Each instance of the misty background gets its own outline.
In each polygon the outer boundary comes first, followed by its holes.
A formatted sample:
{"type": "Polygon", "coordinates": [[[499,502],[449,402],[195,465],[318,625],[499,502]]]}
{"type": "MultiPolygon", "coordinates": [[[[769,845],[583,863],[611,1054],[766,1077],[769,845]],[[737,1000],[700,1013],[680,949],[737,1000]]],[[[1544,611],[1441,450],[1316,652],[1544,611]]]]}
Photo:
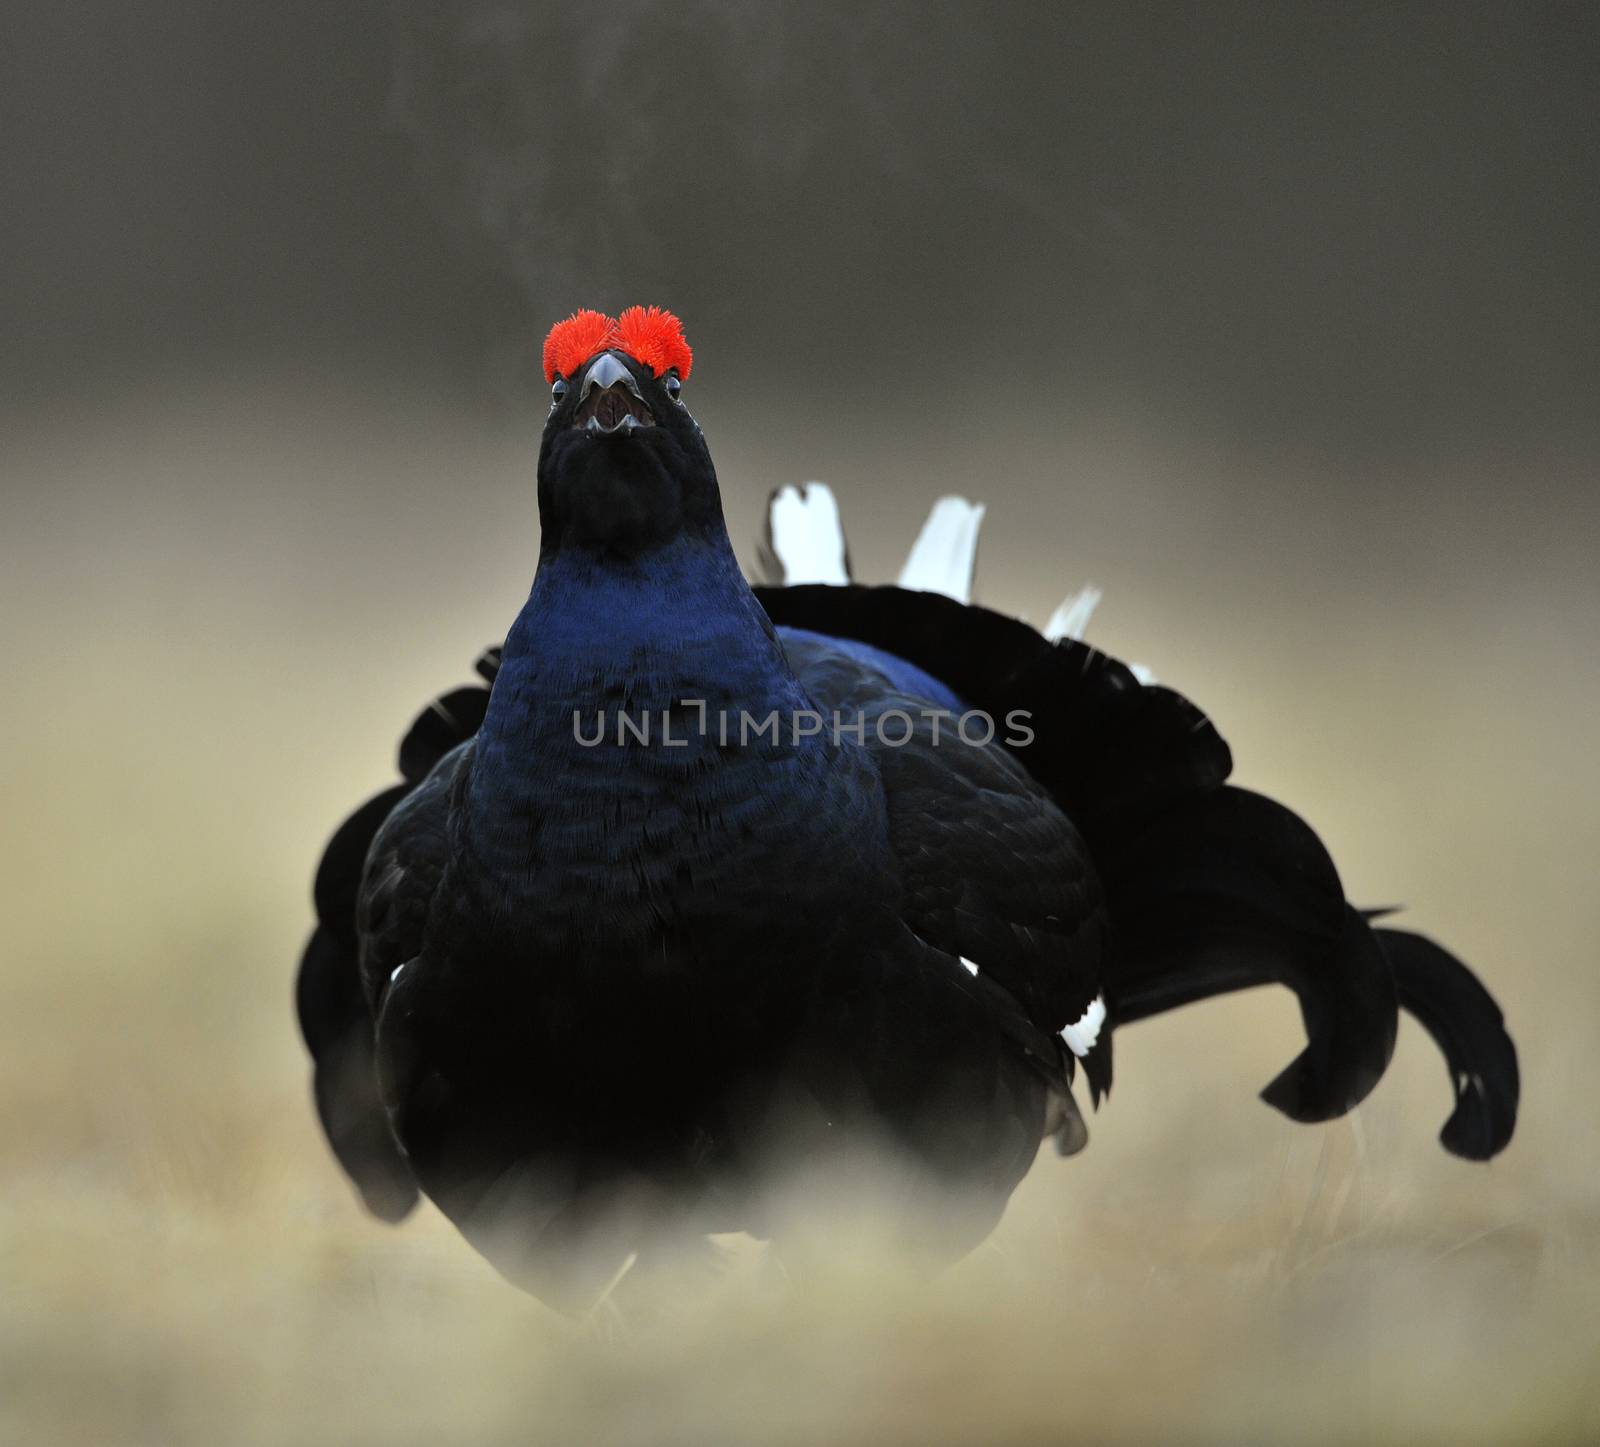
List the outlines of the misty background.
{"type": "Polygon", "coordinates": [[[68,2],[10,14],[4,51],[7,223],[3,322],[12,399],[119,392],[134,371],[182,376],[200,366],[370,366],[477,385],[487,342],[528,357],[557,313],[657,296],[679,309],[722,385],[757,374],[825,423],[874,370],[898,369],[915,409],[960,416],[1017,357],[1082,413],[1120,406],[1221,439],[1371,460],[1450,447],[1550,449],[1588,440],[1597,385],[1593,70],[1600,24],[1594,6],[904,5],[617,3],[583,8],[528,3],[127,6],[68,2]]]}
{"type": "MultiPolygon", "coordinates": [[[[1376,1433],[1419,1420],[1458,1442],[1600,1419],[1587,1373],[1600,1312],[1597,822],[1600,434],[1600,9],[1592,5],[664,4],[58,2],[0,18],[0,818],[0,1162],[9,1281],[0,1339],[24,1389],[1,1394],[0,1427],[70,1419],[82,1440],[271,1440],[295,1411],[296,1441],[339,1440],[342,1421],[524,1420],[527,1367],[593,1440],[630,1440],[624,1398],[688,1424],[712,1385],[677,1357],[581,1363],[431,1216],[394,1235],[361,1218],[317,1135],[288,1000],[320,845],[348,808],[388,781],[400,732],[515,616],[538,549],[533,465],[548,394],[537,361],[547,327],[577,307],[659,303],[681,315],[697,361],[685,394],[717,458],[732,536],[748,563],[770,488],[818,476],[838,491],[861,577],[891,579],[932,499],[953,490],[987,501],[979,599],[1038,621],[1085,580],[1107,590],[1089,638],[1195,697],[1234,747],[1237,780],[1289,802],[1323,834],[1356,900],[1396,904],[1474,965],[1505,1008],[1524,1060],[1524,1117],[1510,1151],[1487,1170],[1447,1159],[1432,1141],[1449,1100],[1435,1052],[1410,1025],[1360,1124],[1298,1131],[1252,1099],[1301,1043],[1293,1001],[1267,991],[1177,1014],[1118,1036],[1118,1087],[1080,1160],[1039,1162],[974,1295],[954,1289],[887,1322],[857,1301],[823,1316],[878,1323],[851,1358],[892,1361],[916,1387],[862,1384],[814,1434],[876,1441],[917,1402],[917,1441],[961,1440],[962,1412],[1009,1412],[1008,1371],[1053,1401],[1149,1348],[1152,1315],[1239,1350],[1221,1365],[1190,1344],[1173,1380],[1235,1383],[1224,1405],[1179,1417],[1201,1440],[1284,1435],[1277,1411],[1317,1412],[1376,1433]],[[1098,1303],[1102,1357],[1031,1353],[1067,1330],[1021,1264],[1098,1303]],[[364,1393],[326,1376],[334,1349],[366,1371],[364,1393]],[[917,1373],[948,1360],[960,1406],[917,1373]],[[1026,1344],[981,1326],[996,1316],[1028,1324],[1026,1344]]],[[[838,1364],[762,1319],[742,1337],[796,1363],[770,1399],[803,1416],[834,1399],[805,1385],[838,1364]]],[[[1106,1437],[1155,1431],[1133,1392],[1098,1394],[1106,1437]]],[[[706,1325],[681,1350],[740,1350],[706,1325]]]]}

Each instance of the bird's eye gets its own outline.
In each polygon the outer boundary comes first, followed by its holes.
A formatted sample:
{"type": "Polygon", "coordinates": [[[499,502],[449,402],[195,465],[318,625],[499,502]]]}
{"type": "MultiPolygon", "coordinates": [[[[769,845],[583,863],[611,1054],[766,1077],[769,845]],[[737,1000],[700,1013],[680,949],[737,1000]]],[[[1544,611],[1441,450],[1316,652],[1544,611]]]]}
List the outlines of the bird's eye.
{"type": "Polygon", "coordinates": [[[675,372],[669,371],[663,379],[663,384],[670,399],[676,402],[680,400],[681,380],[675,372]]]}
{"type": "Polygon", "coordinates": [[[552,382],[552,405],[559,405],[567,393],[568,385],[564,378],[558,377],[552,382]]]}

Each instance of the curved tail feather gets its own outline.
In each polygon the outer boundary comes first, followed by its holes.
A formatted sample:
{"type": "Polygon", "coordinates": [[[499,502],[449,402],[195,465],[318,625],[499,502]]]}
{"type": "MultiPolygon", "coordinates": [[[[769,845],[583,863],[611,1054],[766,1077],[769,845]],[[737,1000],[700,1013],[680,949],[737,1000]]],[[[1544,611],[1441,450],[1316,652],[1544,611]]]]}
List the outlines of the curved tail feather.
{"type": "Polygon", "coordinates": [[[1374,931],[1393,969],[1401,1005],[1423,1025],[1445,1056],[1456,1098],[1455,1108],[1440,1133],[1441,1144],[1452,1153],[1470,1160],[1488,1160],[1504,1148],[1513,1134],[1520,1095],[1520,1077],[1516,1048],[1504,1027],[1502,1010],[1469,968],[1430,939],[1408,931],[1380,927],[1374,931]]]}
{"type": "Polygon", "coordinates": [[[1299,1122],[1322,1121],[1344,1113],[1370,1093],[1391,1059],[1397,1031],[1397,993],[1389,963],[1365,920],[1346,904],[1336,870],[1316,835],[1293,812],[1262,796],[1231,786],[1184,800],[1106,851],[1101,864],[1116,930],[1111,1005],[1114,1021],[1123,1024],[1222,993],[1269,983],[1285,984],[1297,995],[1308,1038],[1307,1046],[1261,1093],[1267,1102],[1299,1122]]]}
{"type": "Polygon", "coordinates": [[[1364,1099],[1380,1078],[1394,1050],[1399,1007],[1413,1015],[1429,1032],[1446,1058],[1457,1103],[1439,1137],[1446,1150],[1468,1159],[1487,1160],[1505,1147],[1514,1131],[1520,1088],[1516,1053],[1497,1003],[1468,967],[1423,935],[1371,925],[1372,914],[1346,905],[1335,869],[1313,832],[1289,810],[1263,797],[1231,787],[1183,801],[1108,854],[1104,870],[1120,933],[1112,1000],[1114,1019],[1121,1025],[1219,994],[1266,983],[1287,984],[1298,997],[1308,1036],[1307,1048],[1261,1092],[1264,1100],[1297,1121],[1320,1121],[1343,1113],[1364,1099]]]}

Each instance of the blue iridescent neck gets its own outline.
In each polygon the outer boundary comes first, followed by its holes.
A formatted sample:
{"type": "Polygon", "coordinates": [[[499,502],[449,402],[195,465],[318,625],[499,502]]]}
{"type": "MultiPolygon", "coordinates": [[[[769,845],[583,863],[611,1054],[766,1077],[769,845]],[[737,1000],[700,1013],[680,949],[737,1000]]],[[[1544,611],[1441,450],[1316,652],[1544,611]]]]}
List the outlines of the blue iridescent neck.
{"type": "Polygon", "coordinates": [[[679,776],[718,747],[714,728],[697,734],[691,725],[725,712],[787,715],[811,707],[763,611],[743,577],[724,531],[710,537],[682,535],[665,546],[626,560],[568,547],[543,555],[527,602],[509,633],[488,711],[478,736],[473,795],[475,811],[509,795],[546,794],[557,779],[569,782],[574,772],[592,773],[602,753],[608,767],[679,776]],[[618,713],[659,723],[663,710],[676,713],[678,732],[690,731],[690,744],[672,748],[670,759],[642,757],[640,750],[598,750],[582,741],[603,717],[612,738],[618,713]]]}
{"type": "Polygon", "coordinates": [[[824,920],[852,890],[869,902],[879,897],[886,865],[881,796],[864,749],[798,728],[798,716],[813,709],[761,607],[741,575],[724,537],[681,538],[626,562],[562,548],[543,557],[528,601],[510,632],[459,806],[452,812],[453,851],[474,866],[461,874],[462,895],[484,930],[507,929],[518,950],[535,940],[546,963],[595,955],[661,958],[665,930],[703,952],[743,949],[736,926],[771,933],[767,907],[776,886],[803,919],[824,920]],[[619,715],[645,724],[647,737],[622,737],[619,715]],[[746,738],[743,720],[761,721],[746,738]]]}

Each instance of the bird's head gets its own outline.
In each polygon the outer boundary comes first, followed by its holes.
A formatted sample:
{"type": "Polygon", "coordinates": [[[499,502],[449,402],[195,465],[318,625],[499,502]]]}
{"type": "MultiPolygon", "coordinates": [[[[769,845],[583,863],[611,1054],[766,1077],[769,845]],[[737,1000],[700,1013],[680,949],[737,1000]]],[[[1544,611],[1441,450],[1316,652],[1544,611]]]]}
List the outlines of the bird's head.
{"type": "Polygon", "coordinates": [[[555,326],[545,342],[544,364],[553,399],[544,431],[538,469],[543,551],[575,547],[626,557],[638,555],[686,533],[713,535],[722,529],[721,504],[713,465],[701,431],[682,399],[682,388],[692,368],[692,355],[677,317],[658,308],[632,307],[616,318],[583,309],[555,326]]]}

